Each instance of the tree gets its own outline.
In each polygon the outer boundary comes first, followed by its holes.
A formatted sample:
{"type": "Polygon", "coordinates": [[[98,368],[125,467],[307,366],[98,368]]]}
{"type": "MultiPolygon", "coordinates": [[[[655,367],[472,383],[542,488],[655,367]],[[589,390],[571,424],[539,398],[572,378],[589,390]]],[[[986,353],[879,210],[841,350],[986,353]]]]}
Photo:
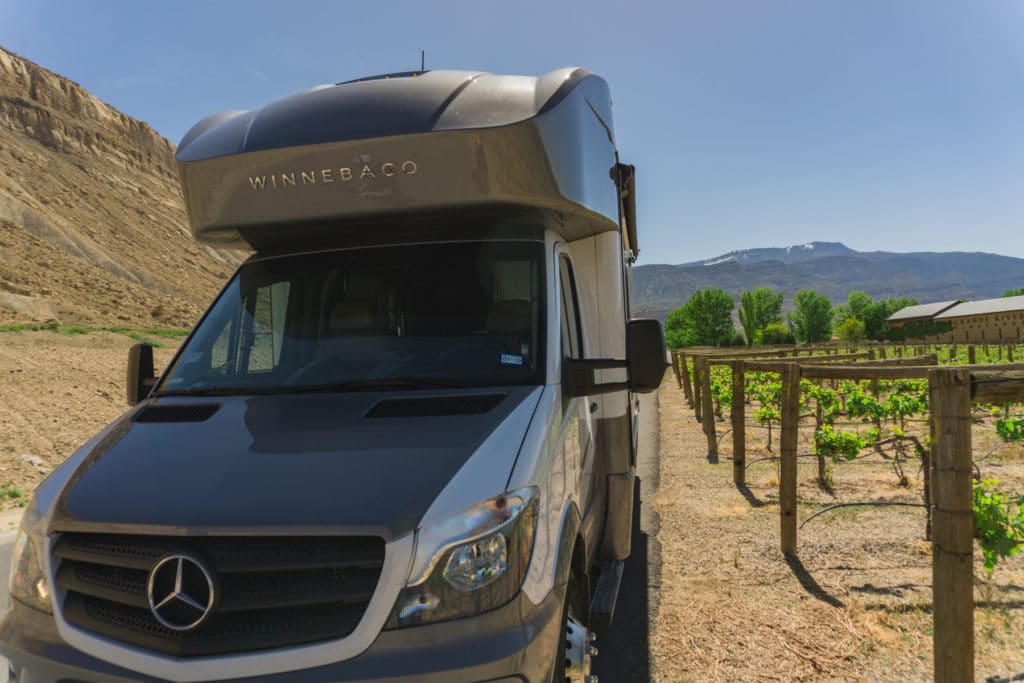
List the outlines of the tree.
{"type": "Polygon", "coordinates": [[[864,321],[868,310],[875,304],[873,298],[862,291],[854,291],[849,293],[846,303],[837,305],[833,310],[833,321],[836,326],[840,325],[850,318],[856,318],[861,321],[864,321]]]}
{"type": "Polygon", "coordinates": [[[672,311],[667,318],[665,324],[666,344],[672,348],[699,345],[717,346],[728,345],[732,340],[734,332],[732,313],[735,303],[729,295],[720,289],[710,289],[696,291],[685,305],[672,311]]]}
{"type": "Polygon", "coordinates": [[[802,290],[796,293],[794,300],[795,310],[787,316],[789,324],[797,341],[803,343],[813,343],[827,341],[831,338],[833,312],[831,302],[827,297],[818,294],[812,290],[802,290]]]}
{"type": "Polygon", "coordinates": [[[867,307],[860,318],[865,326],[865,335],[867,339],[878,340],[885,340],[889,338],[889,332],[886,320],[889,316],[905,307],[918,305],[917,300],[904,297],[900,297],[876,301],[867,307]]]}
{"type": "Polygon", "coordinates": [[[853,291],[848,294],[847,302],[847,306],[850,312],[850,316],[862,321],[865,312],[874,302],[873,298],[862,291],[853,291]]]}
{"type": "Polygon", "coordinates": [[[838,304],[833,309],[833,323],[837,326],[841,324],[851,317],[853,317],[847,304],[838,304]]]}
{"type": "Polygon", "coordinates": [[[764,329],[768,324],[780,320],[784,293],[765,287],[758,287],[753,290],[743,292],[740,296],[740,306],[738,312],[738,317],[748,344],[753,344],[759,331],[764,329]]]}
{"type": "Polygon", "coordinates": [[[835,334],[840,340],[850,342],[862,342],[865,338],[865,324],[856,317],[849,317],[835,327],[835,334]]]}
{"type": "Polygon", "coordinates": [[[664,326],[666,346],[671,349],[676,349],[696,345],[692,324],[685,306],[672,310],[667,317],[664,326]]]}
{"type": "Polygon", "coordinates": [[[1016,289],[1007,290],[1003,295],[1003,297],[1007,297],[1024,296],[1024,288],[1020,288],[1016,289]]]}
{"type": "Polygon", "coordinates": [[[758,331],[755,337],[755,344],[775,345],[790,344],[795,343],[795,339],[789,328],[782,321],[777,321],[767,324],[763,329],[758,331]]]}

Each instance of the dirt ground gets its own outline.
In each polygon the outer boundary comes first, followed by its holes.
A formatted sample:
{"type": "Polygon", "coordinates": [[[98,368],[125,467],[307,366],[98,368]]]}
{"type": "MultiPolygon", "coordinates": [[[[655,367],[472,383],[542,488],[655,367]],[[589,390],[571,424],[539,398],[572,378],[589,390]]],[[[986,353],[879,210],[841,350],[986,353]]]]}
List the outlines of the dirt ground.
{"type": "MultiPolygon", "coordinates": [[[[51,331],[0,332],[0,485],[6,484],[27,495],[42,478],[109,422],[128,409],[125,400],[125,373],[128,350],[136,341],[124,335],[105,332],[66,335],[51,331]]],[[[162,340],[166,347],[155,349],[154,356],[158,372],[169,360],[178,343],[173,340],[162,340]]],[[[1,499],[3,507],[17,506],[24,496],[6,495],[1,499]]]]}
{"type": "MultiPolygon", "coordinates": [[[[651,644],[657,681],[764,680],[923,681],[932,679],[931,558],[929,544],[924,541],[924,510],[906,507],[844,508],[817,517],[798,532],[798,560],[787,561],[779,550],[778,483],[775,461],[752,462],[768,455],[764,431],[748,425],[746,491],[733,485],[728,423],[717,423],[721,451],[719,464],[708,464],[706,439],[670,376],[660,395],[661,439],[660,487],[654,501],[660,520],[659,538],[663,559],[659,612],[651,644]]],[[[976,549],[976,673],[980,679],[1024,672],[1024,556],[1003,562],[987,577],[976,549]]],[[[890,464],[876,457],[834,467],[835,492],[832,496],[817,488],[815,459],[799,459],[799,519],[803,519],[832,502],[875,500],[920,502],[920,474],[908,465],[909,488],[899,486],[890,464]]],[[[984,462],[983,474],[1018,482],[1024,448],[1005,447],[984,462]]],[[[810,428],[801,439],[800,453],[810,452],[810,428]]],[[[975,443],[976,455],[987,453],[986,443],[975,443]]]]}

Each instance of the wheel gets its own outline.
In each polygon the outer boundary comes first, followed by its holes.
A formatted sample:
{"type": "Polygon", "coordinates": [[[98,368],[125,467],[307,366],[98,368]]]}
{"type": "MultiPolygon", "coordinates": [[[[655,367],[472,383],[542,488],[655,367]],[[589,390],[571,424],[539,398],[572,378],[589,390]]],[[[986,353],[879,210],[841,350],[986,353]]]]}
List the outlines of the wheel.
{"type": "Polygon", "coordinates": [[[563,610],[562,620],[563,628],[562,633],[563,639],[557,655],[551,683],[598,683],[598,677],[590,673],[592,660],[598,653],[597,648],[592,645],[597,635],[581,622],[576,616],[582,612],[579,608],[579,593],[575,579],[571,580],[567,587],[563,610]]]}

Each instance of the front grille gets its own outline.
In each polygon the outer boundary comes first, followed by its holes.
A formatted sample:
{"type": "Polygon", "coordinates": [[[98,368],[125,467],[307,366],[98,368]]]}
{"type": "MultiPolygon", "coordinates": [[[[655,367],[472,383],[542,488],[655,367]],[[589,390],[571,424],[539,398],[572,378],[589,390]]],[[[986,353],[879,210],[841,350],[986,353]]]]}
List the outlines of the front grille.
{"type": "Polygon", "coordinates": [[[63,606],[65,620],[85,630],[132,645],[180,657],[204,656],[267,649],[340,638],[351,633],[362,617],[376,587],[385,557],[382,538],[350,537],[164,537],[107,534],[68,533],[61,536],[54,549],[57,568],[56,583],[66,593],[63,606]],[[216,598],[210,615],[194,630],[178,631],[166,627],[152,615],[146,595],[150,572],[163,557],[179,553],[201,560],[216,582],[216,598]]]}

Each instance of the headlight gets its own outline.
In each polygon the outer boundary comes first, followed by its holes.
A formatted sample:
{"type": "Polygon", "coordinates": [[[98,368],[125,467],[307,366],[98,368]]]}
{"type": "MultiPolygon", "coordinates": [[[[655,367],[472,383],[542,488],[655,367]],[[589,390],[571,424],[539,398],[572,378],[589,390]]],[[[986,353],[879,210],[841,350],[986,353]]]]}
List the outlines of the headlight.
{"type": "Polygon", "coordinates": [[[509,602],[520,591],[532,552],[537,513],[537,488],[529,487],[505,493],[476,505],[461,513],[419,529],[416,534],[416,550],[408,582],[400,594],[386,628],[392,629],[441,621],[473,615],[495,609],[509,602]]]}
{"type": "Polygon", "coordinates": [[[32,501],[25,511],[13,550],[9,591],[10,597],[36,609],[52,614],[49,588],[43,570],[42,551],[45,546],[42,529],[43,518],[32,501]]]}

